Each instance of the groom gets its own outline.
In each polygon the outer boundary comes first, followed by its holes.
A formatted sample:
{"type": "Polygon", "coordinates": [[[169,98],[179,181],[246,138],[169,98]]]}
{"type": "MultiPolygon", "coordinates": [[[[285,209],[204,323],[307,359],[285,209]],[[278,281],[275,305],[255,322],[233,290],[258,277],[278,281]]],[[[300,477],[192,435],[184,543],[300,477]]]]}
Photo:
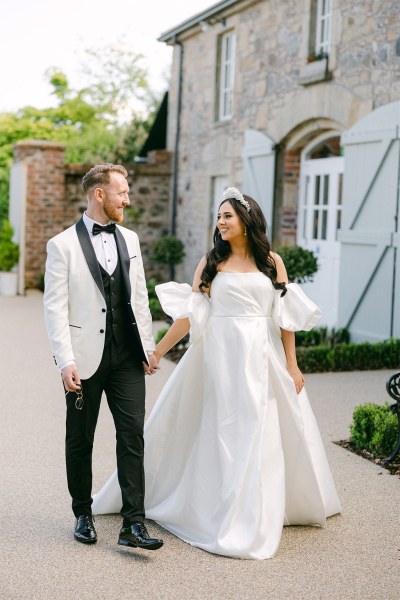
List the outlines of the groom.
{"type": "Polygon", "coordinates": [[[118,541],[121,545],[155,550],[162,546],[162,540],[150,538],[144,522],[144,481],[143,458],[144,451],[143,430],[145,410],[145,394],[144,373],[153,374],[158,368],[152,333],[152,325],[140,248],[137,234],[118,225],[123,219],[124,208],[130,204],[127,171],[120,165],[104,164],[95,166],[83,177],[82,187],[87,199],[87,209],[79,222],[51,239],[47,246],[44,304],[46,326],[56,364],[60,370],[66,396],[66,461],[68,486],[72,499],[72,508],[76,518],[75,540],[87,544],[96,543],[97,537],[91,512],[92,466],[92,446],[103,390],[115,423],[118,479],[121,489],[123,522],[118,541]]]}

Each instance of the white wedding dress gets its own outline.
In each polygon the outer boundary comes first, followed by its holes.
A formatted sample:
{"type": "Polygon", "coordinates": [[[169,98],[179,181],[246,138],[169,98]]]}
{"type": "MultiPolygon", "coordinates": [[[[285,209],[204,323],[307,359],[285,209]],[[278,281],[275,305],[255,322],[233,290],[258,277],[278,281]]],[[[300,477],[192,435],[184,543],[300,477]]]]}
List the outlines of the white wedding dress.
{"type": "MultiPolygon", "coordinates": [[[[166,283],[157,287],[157,293],[164,310],[175,319],[189,317],[191,325],[191,344],[162,391],[145,426],[146,516],[188,543],[213,553],[239,558],[263,559],[272,557],[278,548],[283,525],[324,524],[327,516],[340,512],[341,508],[316,422],[304,389],[297,396],[294,384],[286,368],[286,359],[280,335],[280,327],[290,331],[311,329],[320,318],[319,310],[296,284],[288,284],[286,296],[273,288],[270,279],[261,273],[239,273],[219,272],[212,283],[211,298],[191,291],[189,284],[166,283]]],[[[115,513],[121,510],[121,497],[117,477],[116,472],[94,498],[93,514],[115,513]]]]}

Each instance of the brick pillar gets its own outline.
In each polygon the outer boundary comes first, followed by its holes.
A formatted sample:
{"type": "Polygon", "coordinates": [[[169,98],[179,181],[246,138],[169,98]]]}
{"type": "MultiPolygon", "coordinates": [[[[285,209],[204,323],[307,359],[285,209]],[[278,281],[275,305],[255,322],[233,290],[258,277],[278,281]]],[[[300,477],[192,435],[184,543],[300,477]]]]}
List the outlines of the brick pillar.
{"type": "Polygon", "coordinates": [[[32,141],[22,141],[15,144],[14,149],[14,162],[24,162],[27,167],[26,198],[25,265],[25,287],[38,287],[45,269],[46,253],[46,244],[49,238],[60,232],[63,228],[64,221],[65,187],[64,154],[65,146],[59,143],[37,140],[32,141]]]}
{"type": "Polygon", "coordinates": [[[287,150],[284,152],[283,163],[283,204],[281,209],[280,222],[280,234],[281,244],[285,246],[293,245],[296,243],[297,225],[297,201],[300,167],[300,151],[292,152],[287,150]]]}

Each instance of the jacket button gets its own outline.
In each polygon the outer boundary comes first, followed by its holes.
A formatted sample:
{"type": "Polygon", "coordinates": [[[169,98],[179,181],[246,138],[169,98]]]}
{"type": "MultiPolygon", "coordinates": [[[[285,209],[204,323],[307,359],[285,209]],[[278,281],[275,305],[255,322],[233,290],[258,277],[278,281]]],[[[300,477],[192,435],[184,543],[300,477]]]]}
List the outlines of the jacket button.
{"type": "Polygon", "coordinates": [[[136,323],[134,322],[132,322],[132,325],[136,325],[136,323]]]}
{"type": "Polygon", "coordinates": [[[100,333],[104,333],[104,329],[102,329],[101,328],[100,333]]]}
{"type": "Polygon", "coordinates": [[[103,308],[102,311],[104,314],[106,311],[106,309],[103,308]]]}

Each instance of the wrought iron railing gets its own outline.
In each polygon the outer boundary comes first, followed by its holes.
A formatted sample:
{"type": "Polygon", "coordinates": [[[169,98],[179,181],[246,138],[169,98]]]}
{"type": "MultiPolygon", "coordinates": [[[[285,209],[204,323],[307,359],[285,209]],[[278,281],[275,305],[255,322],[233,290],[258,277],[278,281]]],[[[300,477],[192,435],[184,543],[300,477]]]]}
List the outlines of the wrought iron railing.
{"type": "Polygon", "coordinates": [[[393,451],[389,457],[382,461],[381,465],[384,467],[391,463],[396,457],[400,449],[400,372],[395,374],[389,378],[386,384],[386,389],[390,397],[396,401],[389,407],[391,411],[397,414],[398,424],[398,436],[397,443],[393,451]]]}

